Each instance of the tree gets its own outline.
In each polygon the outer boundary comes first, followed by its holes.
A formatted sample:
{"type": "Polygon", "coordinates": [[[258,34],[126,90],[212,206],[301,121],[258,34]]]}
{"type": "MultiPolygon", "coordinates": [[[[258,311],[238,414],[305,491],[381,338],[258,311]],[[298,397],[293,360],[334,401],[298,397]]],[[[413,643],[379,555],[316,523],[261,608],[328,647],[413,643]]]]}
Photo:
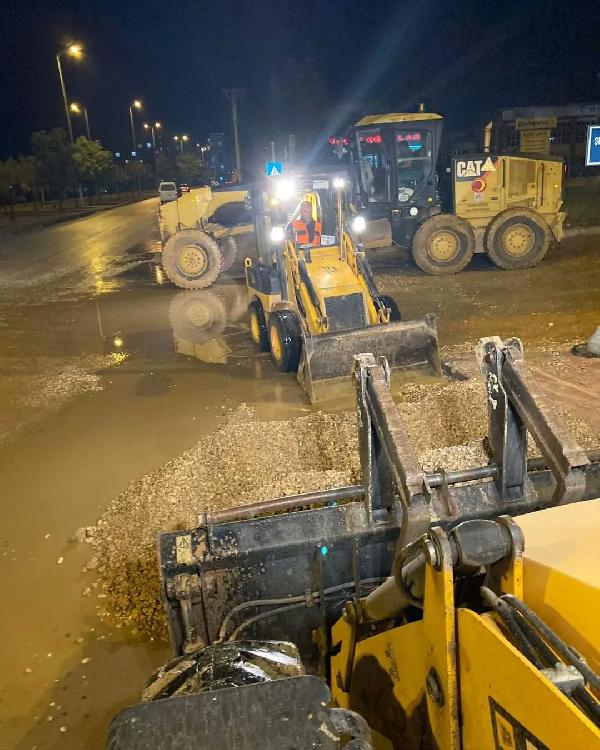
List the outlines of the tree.
{"type": "Polygon", "coordinates": [[[177,173],[180,182],[188,183],[209,182],[210,178],[209,174],[210,170],[205,166],[200,158],[193,154],[181,154],[176,158],[177,173]]]}
{"type": "Polygon", "coordinates": [[[131,187],[135,186],[139,195],[141,191],[141,186],[143,182],[147,184],[152,177],[150,170],[146,164],[141,161],[132,160],[127,162],[124,169],[128,182],[131,187]]]}
{"type": "Polygon", "coordinates": [[[15,217],[14,210],[14,198],[17,187],[18,175],[18,163],[12,158],[0,163],[0,200],[4,210],[8,209],[11,218],[13,221],[15,217]]]}
{"type": "Polygon", "coordinates": [[[39,174],[42,186],[49,189],[53,193],[58,196],[61,204],[69,190],[73,189],[77,186],[75,165],[74,164],[71,145],[68,141],[65,132],[62,128],[56,128],[49,132],[43,131],[34,132],[31,139],[33,154],[39,165],[39,174]]]}
{"type": "Polygon", "coordinates": [[[98,193],[99,187],[99,181],[108,177],[113,165],[113,160],[111,152],[103,148],[99,142],[90,140],[81,135],[76,141],[73,147],[73,158],[78,178],[82,183],[90,188],[94,188],[98,193]]]}
{"type": "Polygon", "coordinates": [[[165,153],[159,153],[156,158],[156,171],[158,180],[164,180],[173,179],[177,172],[177,166],[174,160],[170,156],[165,153]]]}
{"type": "Polygon", "coordinates": [[[32,199],[35,204],[35,191],[40,185],[40,166],[34,156],[20,156],[17,161],[17,172],[20,191],[23,194],[27,193],[31,195],[32,199]]]}

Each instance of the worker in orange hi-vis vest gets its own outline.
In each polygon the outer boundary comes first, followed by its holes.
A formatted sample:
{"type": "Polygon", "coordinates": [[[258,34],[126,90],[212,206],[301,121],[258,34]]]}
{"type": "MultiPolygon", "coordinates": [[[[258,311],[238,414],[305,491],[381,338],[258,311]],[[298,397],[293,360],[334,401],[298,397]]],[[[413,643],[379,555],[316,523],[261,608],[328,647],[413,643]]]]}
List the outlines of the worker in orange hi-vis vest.
{"type": "Polygon", "coordinates": [[[296,242],[299,246],[319,246],[321,242],[322,227],[320,221],[313,219],[311,201],[302,201],[300,208],[300,217],[292,222],[292,226],[294,230],[296,242]]]}

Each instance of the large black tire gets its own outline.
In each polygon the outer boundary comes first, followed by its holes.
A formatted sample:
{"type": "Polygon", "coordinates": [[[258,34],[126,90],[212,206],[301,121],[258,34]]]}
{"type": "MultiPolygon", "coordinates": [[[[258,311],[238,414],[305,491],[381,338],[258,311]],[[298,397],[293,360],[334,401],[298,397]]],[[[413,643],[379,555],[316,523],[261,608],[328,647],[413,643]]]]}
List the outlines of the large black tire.
{"type": "Polygon", "coordinates": [[[302,344],[300,325],[295,313],[289,310],[278,310],[271,313],[268,322],[268,335],[272,361],[281,372],[293,372],[297,371],[301,354],[302,344]]]}
{"type": "Polygon", "coordinates": [[[227,327],[227,313],[224,301],[211,290],[197,290],[193,291],[180,292],[172,299],[169,310],[169,319],[174,335],[189,342],[200,344],[222,335],[227,327]]]}
{"type": "Polygon", "coordinates": [[[249,321],[251,338],[258,348],[260,352],[265,352],[269,351],[269,337],[262,303],[257,299],[253,299],[248,306],[249,321]]]}
{"type": "Polygon", "coordinates": [[[437,214],[426,220],[418,229],[413,238],[412,245],[413,259],[420,269],[431,275],[447,275],[456,273],[464,269],[472,258],[475,248],[475,239],[473,231],[468,222],[454,215],[448,214],[437,214]]]}
{"type": "Polygon", "coordinates": [[[219,242],[219,246],[222,256],[222,265],[221,269],[224,273],[228,271],[237,259],[237,245],[234,237],[229,237],[219,242]]]}
{"type": "Polygon", "coordinates": [[[384,306],[390,309],[390,321],[401,321],[401,314],[396,302],[393,298],[388,295],[379,295],[379,299],[384,306]]]}
{"type": "Polygon", "coordinates": [[[211,286],[218,278],[221,272],[223,258],[220,250],[216,242],[202,230],[182,230],[172,235],[164,245],[162,253],[162,264],[166,275],[176,286],[186,289],[202,289],[211,286]]]}
{"type": "Polygon", "coordinates": [[[507,270],[523,269],[535,266],[543,259],[547,252],[552,238],[551,230],[542,217],[533,210],[525,208],[516,208],[503,211],[492,220],[486,229],[484,237],[484,245],[486,252],[492,263],[501,268],[507,270]]]}

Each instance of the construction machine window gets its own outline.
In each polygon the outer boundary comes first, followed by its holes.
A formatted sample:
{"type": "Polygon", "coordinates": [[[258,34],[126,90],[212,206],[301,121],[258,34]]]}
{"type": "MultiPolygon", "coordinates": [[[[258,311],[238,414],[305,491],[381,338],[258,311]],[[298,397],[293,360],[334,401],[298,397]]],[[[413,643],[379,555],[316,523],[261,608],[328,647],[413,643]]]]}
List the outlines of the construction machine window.
{"type": "Polygon", "coordinates": [[[397,199],[401,202],[407,201],[412,197],[418,186],[430,178],[434,167],[432,153],[432,135],[430,131],[419,129],[404,129],[395,131],[395,152],[397,176],[397,199]]]}
{"type": "Polygon", "coordinates": [[[388,155],[385,141],[379,128],[361,130],[357,135],[358,145],[359,165],[361,181],[369,203],[390,202],[390,175],[388,155]]]}

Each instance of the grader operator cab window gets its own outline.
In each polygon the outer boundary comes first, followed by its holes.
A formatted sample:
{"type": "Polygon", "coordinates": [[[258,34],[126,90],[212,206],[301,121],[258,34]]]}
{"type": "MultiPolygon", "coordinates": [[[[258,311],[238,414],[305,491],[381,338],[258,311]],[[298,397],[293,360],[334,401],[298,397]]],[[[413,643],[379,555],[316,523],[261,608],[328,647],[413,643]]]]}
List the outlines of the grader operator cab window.
{"type": "Polygon", "coordinates": [[[434,167],[432,153],[432,136],[429,130],[402,129],[395,132],[395,150],[397,181],[397,201],[404,202],[410,200],[420,184],[429,179],[434,167]]]}
{"type": "Polygon", "coordinates": [[[389,161],[386,144],[380,128],[363,129],[357,133],[360,178],[369,203],[390,202],[390,176],[389,161]]]}

